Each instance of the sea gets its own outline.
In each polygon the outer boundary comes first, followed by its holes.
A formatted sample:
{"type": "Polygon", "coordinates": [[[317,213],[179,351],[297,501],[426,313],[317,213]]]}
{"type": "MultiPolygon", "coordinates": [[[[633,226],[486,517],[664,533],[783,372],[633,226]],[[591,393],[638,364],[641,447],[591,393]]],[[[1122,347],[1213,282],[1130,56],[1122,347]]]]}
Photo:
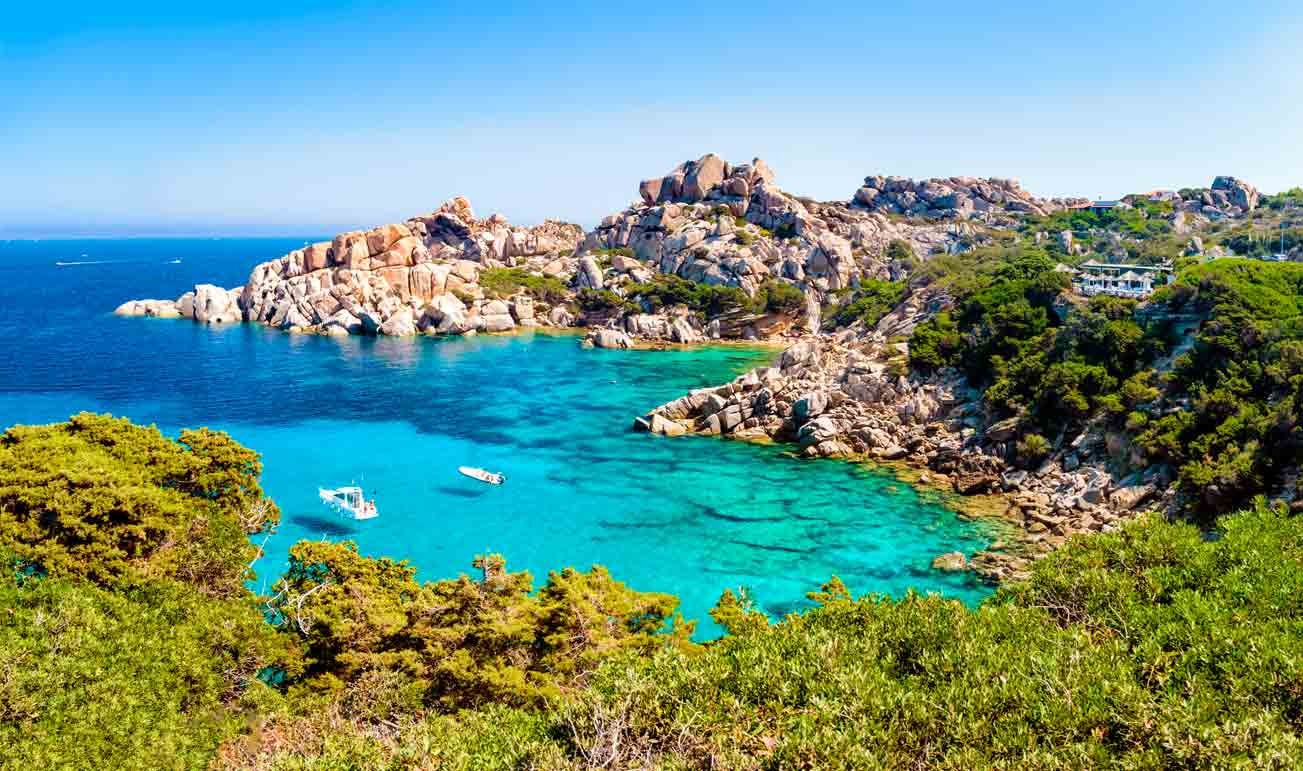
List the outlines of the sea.
{"type": "Polygon", "coordinates": [[[774,618],[809,606],[805,595],[835,574],[856,594],[934,592],[975,605],[991,590],[968,576],[931,570],[931,559],[944,552],[973,553],[996,537],[988,526],[958,518],[942,501],[869,464],[796,458],[788,448],[701,437],[666,438],[632,431],[633,418],[694,388],[715,385],[777,358],[774,348],[720,346],[668,351],[584,350],[577,335],[542,333],[438,339],[334,338],[288,334],[251,324],[203,326],[190,321],[115,317],[111,311],[127,299],[176,297],[197,283],[241,286],[253,267],[321,236],[275,238],[50,240],[0,241],[0,426],[59,421],[81,411],[112,413],[175,435],[181,428],[205,426],[226,431],[262,455],[264,487],[282,509],[282,521],[255,566],[254,590],[266,591],[285,568],[289,546],[302,539],[353,540],[364,554],[410,561],[423,581],[469,573],[476,554],[502,553],[511,569],[531,571],[538,587],[552,570],[601,564],[634,589],[673,593],[703,639],[720,633],[707,614],[725,588],[741,588],[774,618]],[[377,501],[380,517],[366,521],[344,520],[321,505],[318,489],[358,484],[377,501]],[[457,473],[463,464],[506,474],[506,484],[492,487],[457,473]]]}

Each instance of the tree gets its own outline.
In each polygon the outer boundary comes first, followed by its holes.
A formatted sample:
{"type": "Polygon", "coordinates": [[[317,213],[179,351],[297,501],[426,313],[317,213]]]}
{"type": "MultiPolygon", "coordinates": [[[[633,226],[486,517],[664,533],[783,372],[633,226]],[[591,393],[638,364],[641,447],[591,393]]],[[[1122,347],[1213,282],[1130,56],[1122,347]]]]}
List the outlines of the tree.
{"type": "Polygon", "coordinates": [[[131,585],[149,578],[174,576],[217,596],[232,597],[244,594],[243,582],[253,576],[249,566],[258,552],[246,536],[275,527],[280,514],[257,484],[261,468],[256,454],[222,434],[205,430],[183,432],[180,442],[169,441],[156,429],[135,426],[125,419],[82,413],[59,425],[13,427],[0,436],[0,538],[18,560],[47,575],[84,577],[105,586],[131,585]]]}

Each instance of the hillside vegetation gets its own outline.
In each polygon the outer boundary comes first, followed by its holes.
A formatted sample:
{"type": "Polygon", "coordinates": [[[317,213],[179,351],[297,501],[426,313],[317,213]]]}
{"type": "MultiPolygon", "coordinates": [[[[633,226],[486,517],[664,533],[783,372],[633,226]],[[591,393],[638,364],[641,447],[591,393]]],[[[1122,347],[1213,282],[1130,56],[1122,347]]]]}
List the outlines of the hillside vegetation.
{"type": "Polygon", "coordinates": [[[1079,539],[1036,565],[1029,581],[1008,586],[976,610],[938,597],[852,597],[835,577],[811,595],[818,607],[774,622],[753,609],[745,594],[725,593],[713,615],[731,634],[708,645],[690,643],[672,597],[629,590],[600,568],[554,571],[539,590],[495,555],[476,558],[474,575],[419,585],[408,564],[361,556],[350,544],[299,543],[273,597],[256,599],[244,586],[253,549],[246,535],[275,521],[257,483],[258,457],[220,433],[187,431],[177,442],[113,417],[81,415],[57,426],[13,428],[0,439],[0,550],[8,567],[0,589],[0,740],[5,768],[727,768],[1298,768],[1303,762],[1303,520],[1260,502],[1219,521],[1216,539],[1189,525],[1143,520],[1114,533],[1079,539]]]}

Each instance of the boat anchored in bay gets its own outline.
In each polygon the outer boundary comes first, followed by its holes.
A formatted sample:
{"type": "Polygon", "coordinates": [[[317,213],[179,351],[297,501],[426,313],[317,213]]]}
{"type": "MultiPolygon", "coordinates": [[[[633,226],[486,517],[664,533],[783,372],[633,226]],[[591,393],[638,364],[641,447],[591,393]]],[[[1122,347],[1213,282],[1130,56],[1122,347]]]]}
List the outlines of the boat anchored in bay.
{"type": "Polygon", "coordinates": [[[502,485],[506,480],[505,475],[488,471],[480,468],[464,466],[458,468],[459,473],[486,483],[494,485],[502,485]]]}
{"type": "Polygon", "coordinates": [[[365,500],[362,487],[352,486],[331,489],[319,488],[319,497],[324,504],[342,516],[357,520],[365,520],[378,517],[378,511],[374,500],[365,500]]]}

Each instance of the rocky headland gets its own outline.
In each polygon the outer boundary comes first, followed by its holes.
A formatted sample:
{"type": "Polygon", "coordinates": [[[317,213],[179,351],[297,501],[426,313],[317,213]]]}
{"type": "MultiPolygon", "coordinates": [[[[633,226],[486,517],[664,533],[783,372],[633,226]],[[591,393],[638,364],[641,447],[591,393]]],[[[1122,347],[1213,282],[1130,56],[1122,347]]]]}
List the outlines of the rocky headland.
{"type": "MultiPolygon", "coordinates": [[[[1056,440],[1034,468],[1015,460],[1022,419],[993,412],[959,372],[947,368],[926,376],[910,370],[907,339],[916,326],[955,305],[945,289],[909,278],[931,259],[1025,237],[1026,223],[1095,206],[1084,199],[1038,199],[1011,179],[960,177],[920,180],[869,175],[847,201],[820,202],[784,192],[763,159],[733,165],[712,153],[639,183],[637,200],[589,230],[556,220],[529,227],[513,226],[500,215],[479,219],[465,198],[454,198],[431,213],[366,231],[350,231],[255,266],[244,287],[195,286],[174,300],[132,300],[116,309],[122,315],[182,318],[209,324],[253,322],[300,334],[394,336],[506,333],[533,327],[585,328],[585,344],[610,349],[731,339],[790,341],[778,362],[716,387],[697,390],[637,418],[636,428],[664,435],[700,434],[791,442],[804,456],[862,458],[905,463],[922,471],[918,480],[966,495],[999,495],[1015,536],[972,558],[942,554],[941,569],[969,569],[994,580],[1023,574],[1028,563],[1080,532],[1114,529],[1121,520],[1172,504],[1171,468],[1129,463],[1127,439],[1098,420],[1056,440]],[[872,323],[824,318],[874,281],[903,286],[890,311],[872,323]],[[685,286],[729,290],[704,300],[685,286]],[[786,303],[760,301],[787,292],[786,303]]],[[[1168,201],[1166,230],[1187,239],[1185,254],[1202,254],[1201,229],[1218,221],[1248,217],[1261,203],[1257,189],[1233,177],[1218,177],[1210,187],[1129,197],[1109,205],[1149,212],[1146,201],[1168,201]]],[[[1066,257],[1086,253],[1071,231],[1031,233],[1034,244],[1053,243],[1066,257]]],[[[1125,257],[1129,245],[1118,232],[1101,232],[1090,248],[1125,257]]]]}
{"type": "Polygon", "coordinates": [[[116,308],[119,315],[191,319],[201,323],[256,322],[287,331],[335,335],[388,335],[499,333],[533,326],[590,327],[589,343],[619,347],[647,343],[692,343],[712,339],[764,339],[818,329],[820,308],[828,297],[866,278],[901,278],[906,268],[886,254],[889,243],[900,241],[917,257],[963,249],[981,235],[964,223],[908,222],[847,202],[820,203],[783,192],[763,159],[735,166],[709,154],[639,185],[639,200],[586,233],[577,225],[552,221],[531,227],[514,227],[498,214],[480,220],[465,198],[455,198],[429,214],[365,231],[348,232],[257,265],[243,287],[196,286],[174,300],[133,300],[116,308]],[[732,307],[709,313],[685,306],[653,307],[634,293],[660,275],[711,286],[737,288],[751,297],[770,280],[797,288],[808,298],[805,308],[780,312],[732,307]],[[497,279],[503,269],[514,269],[515,285],[504,290],[497,279]]]}
{"type": "MultiPolygon", "coordinates": [[[[803,456],[900,461],[923,471],[916,480],[964,495],[994,495],[1003,498],[1004,519],[1012,525],[1010,538],[974,556],[966,567],[993,581],[1023,575],[1029,562],[1065,543],[1072,534],[1114,529],[1120,521],[1165,504],[1163,490],[1172,479],[1162,467],[1119,475],[1114,473],[1117,437],[1089,428],[1075,437],[1061,437],[1048,458],[1034,469],[1020,468],[1012,461],[1018,418],[998,420],[983,406],[982,395],[953,370],[926,377],[906,372],[903,343],[890,343],[883,333],[851,330],[840,335],[808,338],[788,348],[775,365],[750,371],[723,385],[696,390],[635,419],[635,428],[668,436],[703,434],[746,440],[764,439],[795,444],[803,456]]],[[[883,323],[898,326],[900,318],[883,323]]]]}

